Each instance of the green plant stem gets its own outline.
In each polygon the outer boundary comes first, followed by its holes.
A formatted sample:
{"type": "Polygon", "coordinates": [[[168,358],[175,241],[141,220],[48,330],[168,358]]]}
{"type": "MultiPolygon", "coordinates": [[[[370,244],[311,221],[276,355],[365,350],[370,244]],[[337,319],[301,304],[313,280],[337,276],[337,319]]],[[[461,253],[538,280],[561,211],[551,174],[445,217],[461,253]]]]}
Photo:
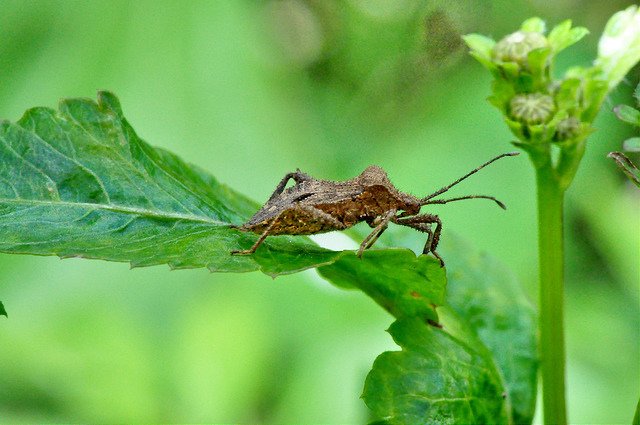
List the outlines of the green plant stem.
{"type": "Polygon", "coordinates": [[[567,421],[565,397],[565,359],[563,302],[564,298],[564,280],[563,209],[564,191],[550,164],[550,162],[536,169],[537,181],[539,249],[539,270],[540,350],[543,398],[543,415],[545,425],[565,425],[567,421]]]}

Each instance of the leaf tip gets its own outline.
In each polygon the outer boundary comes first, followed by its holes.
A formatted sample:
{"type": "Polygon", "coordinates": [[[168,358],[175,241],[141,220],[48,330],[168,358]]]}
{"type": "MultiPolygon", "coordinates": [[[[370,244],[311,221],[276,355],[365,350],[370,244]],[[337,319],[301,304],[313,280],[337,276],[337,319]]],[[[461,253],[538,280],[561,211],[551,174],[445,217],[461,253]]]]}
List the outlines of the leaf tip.
{"type": "MultiPolygon", "coordinates": [[[[50,108],[41,106],[38,106],[27,109],[22,116],[17,122],[18,125],[25,127],[25,123],[28,123],[30,120],[35,119],[46,114],[51,116],[55,115],[55,111],[50,108]]],[[[12,125],[12,123],[7,120],[6,123],[7,125],[12,125]]],[[[3,119],[3,126],[5,122],[3,119]]]]}
{"type": "Polygon", "coordinates": [[[280,274],[279,272],[271,271],[263,269],[261,269],[262,272],[268,276],[272,278],[272,280],[275,280],[280,274]]]}
{"type": "Polygon", "coordinates": [[[112,92],[106,90],[102,90],[97,92],[98,105],[102,108],[108,109],[116,114],[118,116],[122,118],[123,114],[120,102],[116,95],[112,92]]]}

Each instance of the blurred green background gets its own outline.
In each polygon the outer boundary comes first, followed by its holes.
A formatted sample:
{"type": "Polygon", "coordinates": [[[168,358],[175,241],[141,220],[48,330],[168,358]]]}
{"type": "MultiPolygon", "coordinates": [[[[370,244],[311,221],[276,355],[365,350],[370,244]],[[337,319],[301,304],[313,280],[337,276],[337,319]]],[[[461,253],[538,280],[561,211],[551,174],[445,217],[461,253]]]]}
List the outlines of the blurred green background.
{"type": "MultiPolygon", "coordinates": [[[[210,171],[220,180],[262,203],[282,176],[297,167],[321,178],[342,179],[358,174],[367,164],[383,165],[398,188],[419,195],[428,194],[494,155],[510,150],[511,137],[496,110],[488,104],[489,75],[467,55],[459,35],[475,31],[498,38],[516,29],[523,19],[537,14],[553,25],[568,17],[593,33],[561,57],[562,64],[588,64],[595,56],[597,38],[610,14],[631,4],[625,1],[443,1],[373,0],[347,1],[299,0],[269,1],[0,1],[0,117],[15,120],[30,106],[53,106],[62,97],[95,97],[96,90],[107,89],[118,94],[127,117],[142,138],[210,171]]],[[[393,319],[361,293],[336,290],[312,271],[273,280],[261,274],[211,274],[204,270],[170,272],[165,266],[130,271],[127,265],[94,261],[0,255],[0,295],[10,319],[0,318],[0,422],[176,422],[363,423],[368,414],[359,397],[366,372],[379,352],[396,347],[384,330],[393,319]]],[[[567,199],[567,323],[569,408],[571,423],[630,423],[640,390],[640,309],[639,305],[640,193],[628,183],[605,153],[618,148],[631,129],[615,120],[610,108],[631,100],[631,89],[638,81],[637,68],[611,97],[599,117],[585,158],[567,199]]],[[[454,193],[490,193],[509,204],[507,213],[479,200],[434,209],[445,222],[443,239],[454,232],[513,268],[533,302],[536,298],[536,213],[532,170],[525,156],[502,161],[471,179],[454,193]]]]}

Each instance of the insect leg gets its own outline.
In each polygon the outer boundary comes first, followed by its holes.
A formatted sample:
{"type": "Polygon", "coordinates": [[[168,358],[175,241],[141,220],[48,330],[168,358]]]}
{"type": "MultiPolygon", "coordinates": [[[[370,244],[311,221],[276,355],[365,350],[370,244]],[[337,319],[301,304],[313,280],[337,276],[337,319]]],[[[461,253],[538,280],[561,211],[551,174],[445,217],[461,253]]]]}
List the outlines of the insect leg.
{"type": "Polygon", "coordinates": [[[291,235],[312,234],[335,230],[344,230],[347,226],[336,218],[325,212],[312,206],[298,204],[293,207],[280,212],[268,225],[251,248],[244,250],[234,250],[230,254],[246,255],[253,254],[262,242],[270,235],[281,235],[286,234],[291,235]],[[296,228],[291,226],[292,222],[299,224],[301,219],[306,222],[306,226],[296,228]]]}
{"type": "Polygon", "coordinates": [[[278,215],[269,225],[252,246],[252,247],[246,250],[235,250],[231,251],[231,255],[249,255],[254,253],[259,246],[266,238],[277,222],[281,215],[278,215]]]}
{"type": "Polygon", "coordinates": [[[434,234],[431,228],[431,223],[415,223],[413,228],[417,230],[424,231],[422,232],[427,233],[428,237],[427,241],[423,250],[423,254],[426,248],[427,247],[431,247],[433,243],[433,240],[434,234]]]}
{"type": "Polygon", "coordinates": [[[349,227],[333,216],[320,209],[310,205],[297,204],[293,210],[294,211],[301,211],[309,214],[305,218],[313,224],[317,225],[321,228],[310,231],[300,232],[295,234],[312,234],[335,230],[343,230],[349,227]]]}
{"type": "Polygon", "coordinates": [[[439,241],[442,228],[442,223],[440,219],[437,215],[429,214],[420,214],[415,216],[398,218],[394,221],[398,224],[403,225],[428,234],[428,238],[423,249],[423,254],[432,253],[440,262],[442,267],[444,265],[444,261],[436,251],[439,241]],[[436,223],[435,229],[432,232],[430,224],[436,223]]]}
{"type": "Polygon", "coordinates": [[[267,202],[271,200],[275,197],[283,192],[289,180],[292,179],[298,184],[304,181],[310,180],[313,178],[308,175],[304,173],[298,169],[294,172],[291,172],[285,175],[279,183],[267,202]]]}
{"type": "Polygon", "coordinates": [[[384,216],[383,216],[372,232],[364,239],[359,248],[357,254],[358,258],[362,256],[364,250],[369,248],[373,245],[386,229],[388,226],[388,224],[395,215],[397,210],[391,210],[384,216]]]}

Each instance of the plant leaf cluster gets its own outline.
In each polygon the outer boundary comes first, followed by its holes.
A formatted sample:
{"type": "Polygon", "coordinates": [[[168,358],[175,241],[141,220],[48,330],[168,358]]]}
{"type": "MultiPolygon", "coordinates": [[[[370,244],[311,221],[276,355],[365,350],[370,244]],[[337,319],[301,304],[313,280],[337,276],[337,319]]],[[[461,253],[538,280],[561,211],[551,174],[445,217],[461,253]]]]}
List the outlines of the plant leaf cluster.
{"type": "MultiPolygon", "coordinates": [[[[626,154],[622,152],[611,152],[608,156],[612,158],[625,174],[636,186],[640,187],[640,171],[626,154]]],[[[614,112],[619,119],[624,122],[630,124],[640,130],[640,110],[630,106],[622,104],[614,108],[614,112]]],[[[624,141],[622,148],[624,152],[632,153],[636,153],[640,152],[640,137],[632,137],[624,141]]],[[[634,92],[634,96],[636,100],[638,108],[640,108],[640,85],[639,83],[634,92]]]]}
{"type": "Polygon", "coordinates": [[[559,78],[553,75],[557,55],[586,36],[588,32],[584,27],[573,27],[570,20],[564,21],[546,33],[545,24],[540,18],[530,18],[523,23],[520,29],[497,42],[490,38],[477,34],[470,34],[464,37],[471,54],[493,75],[492,94],[488,99],[502,114],[507,125],[519,141],[513,143],[529,153],[535,168],[550,168],[561,189],[566,189],[572,181],[584,152],[586,139],[593,130],[592,124],[607,94],[640,58],[640,30],[636,28],[640,18],[636,5],[616,14],[610,19],[599,44],[599,53],[593,65],[588,67],[576,66],[570,68],[559,78]],[[553,154],[552,150],[558,150],[557,157],[553,154]]]}
{"type": "MultiPolygon", "coordinates": [[[[464,37],[471,53],[493,75],[491,102],[502,114],[506,124],[518,140],[514,144],[528,153],[536,172],[538,216],[540,323],[539,327],[541,352],[547,360],[541,367],[544,423],[567,424],[565,393],[565,363],[563,317],[564,276],[563,227],[564,194],[575,176],[585,151],[587,137],[593,130],[592,124],[606,96],[640,60],[640,9],[635,5],[616,13],[610,18],[599,41],[597,58],[590,67],[574,66],[558,77],[554,72],[557,55],[588,34],[586,29],[572,26],[570,19],[562,22],[547,33],[544,22],[539,17],[525,20],[519,30],[497,41],[475,33],[464,37]]],[[[631,178],[637,177],[637,170],[621,153],[611,154],[631,178]]],[[[630,108],[619,108],[618,112],[624,120],[638,123],[638,114],[630,108]]]]}

